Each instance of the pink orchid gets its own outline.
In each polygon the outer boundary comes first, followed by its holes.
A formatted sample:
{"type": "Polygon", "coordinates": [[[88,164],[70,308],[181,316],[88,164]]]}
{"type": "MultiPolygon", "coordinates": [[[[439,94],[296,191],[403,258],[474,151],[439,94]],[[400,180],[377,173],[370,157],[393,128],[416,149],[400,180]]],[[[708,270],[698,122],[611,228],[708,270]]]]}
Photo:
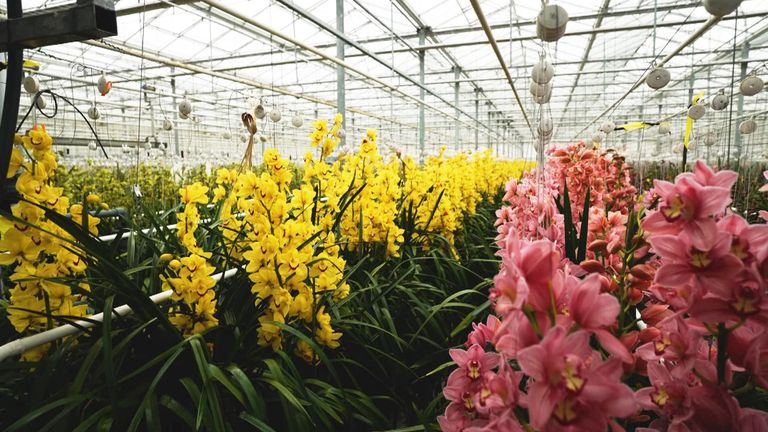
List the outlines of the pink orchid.
{"type": "Polygon", "coordinates": [[[631,390],[620,381],[622,372],[621,362],[616,358],[603,363],[598,355],[589,348],[589,333],[579,330],[568,335],[563,327],[557,326],[550,331],[540,344],[529,347],[519,353],[518,360],[521,368],[532,380],[528,389],[528,402],[531,424],[535,429],[546,431],[562,430],[567,425],[578,430],[607,430],[610,417],[624,417],[632,414],[636,410],[631,390]]]}
{"type": "Polygon", "coordinates": [[[465,407],[460,403],[452,402],[447,407],[443,416],[439,416],[437,420],[440,427],[443,432],[462,432],[472,424],[471,420],[465,414],[465,407]]]}
{"type": "Polygon", "coordinates": [[[464,429],[464,432],[497,432],[501,431],[508,432],[525,432],[525,430],[517,420],[513,410],[509,409],[490,416],[489,420],[482,425],[474,425],[464,429]]]}
{"type": "Polygon", "coordinates": [[[760,263],[768,257],[768,225],[762,224],[749,224],[743,217],[733,214],[727,216],[718,222],[718,228],[723,231],[732,234],[732,239],[731,252],[747,264],[755,261],[760,263]]]}
{"type": "MultiPolygon", "coordinates": [[[[760,187],[758,191],[761,192],[768,192],[768,183],[760,187]]],[[[768,170],[767,170],[763,172],[763,175],[766,180],[768,180],[768,170]]]]}
{"type": "Polygon", "coordinates": [[[763,329],[763,333],[759,336],[751,341],[749,348],[746,353],[744,364],[746,369],[752,373],[755,380],[761,387],[768,388],[768,334],[763,329]]]}
{"type": "Polygon", "coordinates": [[[640,389],[635,394],[636,401],[644,409],[656,412],[669,422],[670,430],[677,430],[685,422],[693,416],[693,404],[690,394],[690,389],[686,383],[672,375],[665,365],[658,362],[649,362],[647,366],[648,375],[652,386],[640,389]]]}
{"type": "MultiPolygon", "coordinates": [[[[582,331],[577,331],[568,335],[563,327],[557,326],[551,330],[539,344],[531,346],[519,352],[518,361],[523,372],[534,380],[528,388],[529,408],[532,426],[537,429],[541,429],[550,419],[558,405],[571,393],[579,393],[586,382],[581,374],[584,360],[592,355],[589,345],[589,333],[582,331]]],[[[569,407],[561,405],[561,409],[569,407]]]]}
{"type": "Polygon", "coordinates": [[[480,323],[481,324],[473,323],[472,325],[473,329],[469,334],[465,346],[469,347],[474,344],[484,348],[487,344],[493,340],[495,334],[501,323],[496,316],[489,314],[486,324],[480,323]]]}
{"type": "Polygon", "coordinates": [[[729,189],[716,186],[703,186],[691,176],[678,176],[675,183],[658,180],[654,180],[654,189],[661,199],[658,210],[649,212],[642,224],[644,230],[656,234],[669,234],[676,235],[683,231],[695,238],[710,235],[715,231],[714,225],[715,221],[713,217],[722,214],[727,206],[731,201],[729,189]]]}
{"type": "Polygon", "coordinates": [[[582,328],[594,334],[602,346],[612,354],[619,357],[623,362],[632,363],[632,356],[623,344],[612,334],[605,329],[614,325],[620,310],[619,302],[613,295],[601,292],[601,284],[598,274],[591,274],[581,281],[570,276],[569,281],[579,281],[577,285],[565,283],[571,286],[570,301],[568,307],[571,319],[582,328]]]}
{"type": "Polygon", "coordinates": [[[449,354],[459,368],[453,372],[452,375],[464,376],[472,382],[478,381],[499,364],[499,354],[492,352],[486,352],[478,345],[472,345],[468,350],[454,349],[449,350],[449,354]]]}
{"type": "Polygon", "coordinates": [[[701,238],[693,238],[685,233],[678,236],[672,235],[656,235],[650,238],[650,242],[656,254],[662,257],[662,265],[657,271],[655,277],[655,283],[662,286],[671,287],[691,285],[695,294],[711,293],[722,298],[728,298],[734,276],[742,270],[742,262],[730,253],[731,247],[731,234],[716,231],[713,235],[701,238]]]}
{"type": "Polygon", "coordinates": [[[745,432],[768,432],[768,414],[766,412],[748,408],[743,408],[738,415],[738,430],[745,432]]]}
{"type": "Polygon", "coordinates": [[[744,268],[732,281],[729,295],[725,298],[721,295],[705,295],[701,298],[695,300],[688,309],[688,313],[693,317],[705,322],[714,323],[719,322],[738,321],[746,319],[753,320],[764,323],[768,323],[768,293],[765,288],[765,282],[754,268],[744,268]]]}
{"type": "Polygon", "coordinates": [[[521,402],[521,393],[519,389],[521,378],[521,373],[514,371],[505,361],[500,367],[498,373],[491,378],[487,382],[481,390],[475,394],[474,403],[474,407],[480,415],[492,418],[494,414],[502,412],[515,407],[521,402]]]}
{"type": "Polygon", "coordinates": [[[738,425],[741,412],[738,402],[725,388],[719,386],[709,385],[701,385],[691,388],[690,393],[694,415],[687,421],[687,425],[691,430],[698,431],[723,431],[734,430],[734,426],[738,425]]]}
{"type": "Polygon", "coordinates": [[[702,359],[701,352],[706,349],[707,345],[703,338],[706,332],[695,326],[690,326],[688,322],[678,316],[663,322],[657,337],[637,348],[636,352],[639,357],[648,362],[653,362],[663,359],[667,364],[677,366],[674,370],[676,376],[683,376],[696,366],[701,365],[700,360],[702,359]]]}
{"type": "Polygon", "coordinates": [[[694,173],[684,173],[680,176],[691,176],[700,184],[704,186],[714,186],[724,188],[730,190],[735,183],[738,177],[738,173],[728,170],[724,170],[716,172],[709,167],[705,162],[699,160],[694,164],[694,173]]]}
{"type": "MultiPolygon", "coordinates": [[[[522,311],[515,311],[507,316],[497,330],[493,343],[497,350],[510,358],[516,358],[519,352],[524,349],[539,342],[541,338],[537,334],[531,323],[522,311]]],[[[545,313],[536,313],[534,316],[541,332],[546,333],[549,329],[550,322],[545,313]]]]}
{"type": "Polygon", "coordinates": [[[542,240],[531,242],[520,240],[516,231],[510,231],[504,248],[497,253],[502,257],[502,271],[494,279],[495,285],[492,294],[496,301],[497,311],[502,314],[518,309],[527,301],[536,310],[541,311],[549,308],[555,274],[558,269],[560,256],[553,243],[547,240],[542,240]]]}

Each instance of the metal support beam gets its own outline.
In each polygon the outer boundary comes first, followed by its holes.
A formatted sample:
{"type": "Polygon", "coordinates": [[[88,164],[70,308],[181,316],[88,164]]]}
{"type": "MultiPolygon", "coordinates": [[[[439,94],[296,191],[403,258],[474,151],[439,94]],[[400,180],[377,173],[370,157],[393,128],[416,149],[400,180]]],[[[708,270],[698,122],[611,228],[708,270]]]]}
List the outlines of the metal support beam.
{"type": "MultiPolygon", "coordinates": [[[[597,36],[597,34],[590,35],[588,43],[586,47],[574,81],[568,93],[568,98],[562,112],[561,113],[560,118],[557,124],[560,124],[564,119],[567,112],[575,90],[578,86],[582,71],[583,71],[597,36]]],[[[604,16],[608,9],[611,0],[604,0],[603,4],[599,10],[597,18],[593,27],[596,29],[601,27],[604,16]]]]}
{"type": "MultiPolygon", "coordinates": [[[[162,56],[145,51],[141,51],[123,44],[119,44],[114,41],[108,44],[101,41],[86,41],[82,43],[99,47],[105,49],[145,59],[170,66],[186,69],[201,74],[211,76],[252,87],[302,99],[331,107],[336,107],[336,102],[329,100],[319,98],[303,93],[296,93],[288,90],[281,87],[263,83],[247,78],[235,75],[218,72],[210,69],[190,64],[174,59],[162,56]]],[[[346,110],[373,118],[386,120],[395,123],[399,122],[390,118],[386,118],[367,111],[350,108],[346,110]]],[[[405,124],[404,126],[413,127],[413,125],[405,124]]]]}
{"type": "MultiPolygon", "coordinates": [[[[368,50],[361,44],[335,29],[306,10],[298,6],[292,0],[275,0],[280,4],[316,25],[321,29],[334,35],[360,52],[393,72],[427,92],[449,107],[454,107],[451,103],[438,93],[420,83],[408,74],[396,68],[380,57],[391,52],[374,53],[368,50]]],[[[200,0],[203,2],[218,9],[226,12],[244,21],[255,25],[285,40],[295,44],[306,50],[325,58],[335,63],[338,59],[324,55],[320,50],[286,37],[273,29],[269,29],[265,26],[259,25],[253,20],[236,13],[230,8],[214,0],[200,0]]],[[[366,74],[368,78],[388,88],[394,89],[394,87],[366,74]]],[[[433,107],[431,108],[449,117],[453,116],[433,107]]],[[[348,69],[361,73],[359,70],[354,69],[347,65],[348,69]]],[[[413,50],[406,47],[405,52],[410,52],[413,50]]],[[[425,103],[421,97],[419,103],[425,103]]],[[[411,96],[402,93],[406,98],[411,96]]],[[[426,41],[423,36],[420,41],[426,41]]]]}
{"type": "MultiPolygon", "coordinates": [[[[174,126],[174,153],[176,156],[180,156],[179,139],[179,128],[174,126]]],[[[176,89],[176,82],[175,78],[171,78],[171,87],[173,96],[172,99],[174,110],[175,110],[177,106],[176,89]]],[[[173,67],[172,70],[173,72],[173,67]]]]}
{"type": "Polygon", "coordinates": [[[459,67],[454,67],[455,78],[456,82],[454,84],[454,104],[456,107],[456,114],[457,119],[454,124],[455,135],[454,139],[457,149],[461,150],[460,133],[460,126],[458,120],[460,114],[459,109],[459,105],[460,85],[459,81],[461,70],[459,67]]]}
{"type": "MultiPolygon", "coordinates": [[[[426,87],[424,86],[425,74],[425,55],[424,50],[420,50],[418,54],[419,58],[419,71],[420,93],[420,99],[422,102],[419,106],[419,140],[420,162],[423,163],[425,154],[425,114],[424,110],[425,92],[426,87]]],[[[426,35],[429,30],[428,28],[421,28],[419,31],[419,44],[423,46],[426,36],[426,35]]]]}
{"type": "MultiPolygon", "coordinates": [[[[337,67],[337,110],[343,117],[346,122],[346,109],[345,82],[346,72],[344,66],[340,64],[337,67]]],[[[340,34],[344,34],[344,0],[336,0],[336,29],[340,34]]],[[[336,44],[336,54],[337,58],[343,61],[345,58],[345,41],[341,38],[337,37],[336,44]]],[[[346,133],[341,139],[341,144],[343,147],[346,143],[346,133]]]]}
{"type": "Polygon", "coordinates": [[[147,4],[139,6],[135,6],[117,10],[116,13],[117,17],[128,16],[144,12],[147,12],[175,7],[193,3],[199,0],[163,0],[161,1],[147,4]]]}
{"type": "MultiPolygon", "coordinates": [[[[337,65],[343,65],[345,69],[359,75],[364,79],[370,81],[392,93],[400,95],[404,98],[424,105],[434,111],[448,118],[454,118],[453,115],[425,102],[420,99],[401,90],[397,86],[387,83],[376,77],[335,57],[327,54],[292,37],[231,8],[216,0],[202,0],[200,1],[243,22],[267,32],[304,50],[322,57],[326,60],[337,65]]],[[[308,19],[316,21],[320,27],[341,38],[347,43],[358,49],[364,50],[366,49],[347,37],[305,11],[291,4],[288,7],[308,19]]],[[[419,85],[413,78],[393,68],[383,60],[374,56],[373,58],[397,73],[401,73],[404,78],[419,85]]],[[[425,87],[425,90],[450,107],[454,106],[440,95],[425,87]]],[[[375,118],[380,118],[379,116],[360,113],[375,118]]],[[[300,97],[306,99],[311,98],[302,94],[300,97]]],[[[478,127],[477,125],[467,124],[468,127],[478,127]]],[[[232,75],[228,75],[238,80],[239,78],[232,75]]],[[[189,67],[198,67],[193,65],[186,65],[189,67]]],[[[209,73],[215,73],[215,71],[208,70],[209,73]]],[[[277,0],[284,3],[284,0],[277,0]]]]}
{"type": "MultiPolygon", "coordinates": [[[[480,88],[476,88],[475,91],[475,119],[479,119],[479,94],[481,90],[480,88]]],[[[479,131],[477,128],[475,131],[474,149],[477,150],[479,145],[479,131]]]]}
{"type": "Polygon", "coordinates": [[[490,43],[503,71],[506,76],[522,114],[532,134],[533,134],[533,129],[521,100],[514,85],[514,81],[508,69],[491,30],[487,22],[478,0],[471,0],[472,5],[480,23],[485,31],[488,42],[490,43]]]}

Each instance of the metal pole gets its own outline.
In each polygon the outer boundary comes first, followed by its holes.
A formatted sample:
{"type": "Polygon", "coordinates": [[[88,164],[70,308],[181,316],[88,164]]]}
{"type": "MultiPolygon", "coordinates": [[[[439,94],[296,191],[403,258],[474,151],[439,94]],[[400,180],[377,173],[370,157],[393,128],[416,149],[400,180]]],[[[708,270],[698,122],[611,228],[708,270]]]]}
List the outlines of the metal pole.
{"type": "MultiPolygon", "coordinates": [[[[179,139],[179,131],[178,127],[174,127],[174,153],[176,156],[180,156],[179,139]]],[[[175,78],[171,78],[171,86],[173,97],[172,96],[173,110],[173,114],[177,108],[176,87],[176,83],[175,78]]],[[[173,73],[175,69],[173,66],[171,69],[171,73],[173,73]]]]}
{"type": "MultiPolygon", "coordinates": [[[[0,180],[4,181],[10,163],[20,100],[21,83],[23,76],[23,55],[24,49],[20,46],[11,46],[8,51],[8,58],[4,91],[3,110],[0,120],[0,172],[2,176],[0,180]]],[[[21,0],[9,0],[7,4],[7,19],[21,18],[23,13],[21,0]]],[[[4,205],[5,209],[9,211],[9,205],[4,205]]]]}
{"type": "MultiPolygon", "coordinates": [[[[488,122],[489,127],[490,127],[492,114],[490,108],[490,102],[487,102],[486,105],[488,108],[487,116],[488,122]]],[[[489,133],[487,136],[487,148],[491,148],[491,137],[489,133]]]]}
{"type": "MultiPolygon", "coordinates": [[[[420,96],[421,104],[419,104],[419,137],[420,161],[423,162],[425,154],[425,114],[424,110],[425,96],[425,88],[424,84],[425,76],[425,54],[424,50],[419,50],[419,70],[420,96]]],[[[427,29],[422,27],[419,31],[419,44],[424,45],[427,29]]]]}
{"type": "MultiPolygon", "coordinates": [[[[337,64],[337,110],[343,117],[346,121],[345,100],[345,79],[346,73],[344,65],[341,64],[337,64]]],[[[340,34],[344,35],[344,0],[336,0],[336,29],[340,34]]],[[[337,58],[343,61],[345,58],[345,42],[341,37],[337,37],[336,44],[336,52],[337,58]]],[[[346,134],[341,140],[341,146],[346,145],[346,134]]]]}
{"type": "MultiPolygon", "coordinates": [[[[477,88],[475,90],[475,120],[479,122],[479,92],[480,94],[481,89],[477,88]]],[[[474,149],[476,150],[478,149],[479,139],[479,129],[475,127],[475,136],[474,149]]]]}
{"type": "MultiPolygon", "coordinates": [[[[746,77],[748,64],[747,59],[749,52],[749,44],[745,43],[742,48],[741,54],[742,60],[740,64],[740,81],[746,77]]],[[[740,161],[742,150],[742,137],[740,132],[737,127],[735,134],[736,159],[737,167],[740,161]]],[[[743,114],[744,104],[744,97],[739,91],[739,95],[737,111],[737,117],[741,118],[743,114]]],[[[730,159],[730,148],[728,156],[730,159]]]]}
{"type": "Polygon", "coordinates": [[[457,118],[454,123],[455,133],[455,144],[457,148],[461,149],[460,130],[460,125],[458,119],[460,114],[459,107],[459,99],[460,85],[459,81],[461,70],[458,66],[454,66],[454,70],[456,82],[454,84],[454,96],[455,114],[457,118]]]}

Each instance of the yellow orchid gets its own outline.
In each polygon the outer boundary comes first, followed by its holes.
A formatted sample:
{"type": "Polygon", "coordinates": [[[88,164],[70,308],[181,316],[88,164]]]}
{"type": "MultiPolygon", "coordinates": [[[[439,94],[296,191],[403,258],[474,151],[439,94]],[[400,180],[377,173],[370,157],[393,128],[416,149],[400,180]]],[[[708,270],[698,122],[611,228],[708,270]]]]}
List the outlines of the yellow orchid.
{"type": "Polygon", "coordinates": [[[207,193],[209,188],[199,183],[194,183],[178,190],[183,204],[206,204],[210,201],[208,201],[207,193]]]}

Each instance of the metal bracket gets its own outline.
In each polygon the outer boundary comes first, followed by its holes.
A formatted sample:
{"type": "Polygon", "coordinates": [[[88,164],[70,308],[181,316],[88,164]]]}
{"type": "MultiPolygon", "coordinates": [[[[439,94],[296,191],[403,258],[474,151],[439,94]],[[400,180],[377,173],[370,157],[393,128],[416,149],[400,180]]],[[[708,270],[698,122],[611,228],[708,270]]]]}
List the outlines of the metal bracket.
{"type": "Polygon", "coordinates": [[[0,21],[0,52],[8,51],[9,46],[20,46],[24,48],[38,48],[44,46],[91,39],[97,39],[117,35],[117,22],[113,0],[78,0],[76,3],[25,14],[20,18],[12,18],[5,21],[0,21]]]}

